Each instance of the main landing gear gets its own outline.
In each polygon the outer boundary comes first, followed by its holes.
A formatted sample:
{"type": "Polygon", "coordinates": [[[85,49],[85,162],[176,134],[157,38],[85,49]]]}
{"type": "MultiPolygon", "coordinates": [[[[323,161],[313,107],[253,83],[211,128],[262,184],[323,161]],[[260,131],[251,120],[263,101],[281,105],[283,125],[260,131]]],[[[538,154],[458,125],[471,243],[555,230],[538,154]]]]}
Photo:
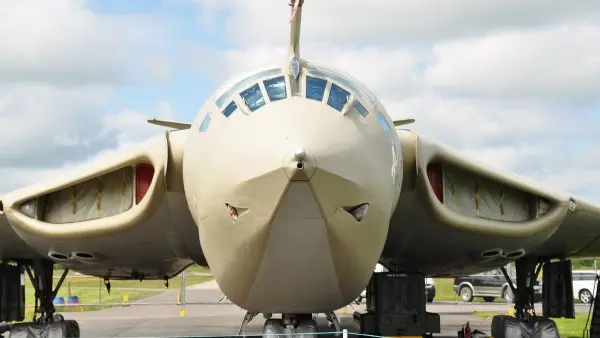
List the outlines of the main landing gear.
{"type": "Polygon", "coordinates": [[[575,318],[572,287],[571,266],[571,261],[545,262],[535,257],[525,257],[516,261],[516,286],[504,267],[501,269],[508,282],[514,296],[515,308],[515,317],[500,315],[493,318],[491,330],[491,336],[498,338],[536,338],[540,337],[549,338],[560,338],[555,322],[549,317],[560,318],[575,318]],[[534,286],[543,264],[544,270],[542,287],[543,291],[542,301],[543,305],[543,316],[536,316],[534,305],[534,286]]]}
{"type": "MultiPolygon", "coordinates": [[[[305,338],[316,338],[318,334],[318,328],[315,319],[313,318],[313,314],[282,314],[281,319],[276,319],[272,318],[272,314],[264,314],[265,321],[263,329],[263,335],[281,335],[305,338]]],[[[249,311],[245,316],[238,335],[245,335],[246,333],[247,326],[254,317],[258,315],[258,313],[249,311]]],[[[341,327],[338,318],[334,312],[330,312],[325,314],[331,326],[335,327],[335,332],[341,332],[341,327]]]]}
{"type": "Polygon", "coordinates": [[[12,264],[2,261],[0,271],[0,290],[10,291],[0,293],[0,322],[6,322],[23,321],[25,317],[25,292],[24,273],[28,275],[35,291],[35,305],[32,323],[5,324],[0,333],[10,330],[10,337],[66,337],[73,338],[81,336],[77,321],[65,320],[62,315],[56,313],[53,301],[68,272],[67,268],[53,290],[53,262],[46,260],[33,260],[35,261],[19,262],[12,264]]]}

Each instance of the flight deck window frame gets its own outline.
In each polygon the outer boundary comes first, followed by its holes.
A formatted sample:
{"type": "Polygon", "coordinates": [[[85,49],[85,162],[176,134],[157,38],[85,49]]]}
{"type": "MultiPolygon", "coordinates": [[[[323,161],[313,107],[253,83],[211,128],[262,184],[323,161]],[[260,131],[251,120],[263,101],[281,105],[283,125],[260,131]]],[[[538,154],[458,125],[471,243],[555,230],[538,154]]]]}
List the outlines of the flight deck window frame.
{"type": "MultiPolygon", "coordinates": [[[[308,74],[305,76],[304,83],[305,88],[304,93],[304,97],[310,100],[312,100],[318,102],[324,102],[324,101],[326,97],[326,93],[327,87],[330,81],[326,78],[324,78],[317,76],[313,76],[308,74]],[[321,98],[319,101],[316,97],[310,97],[309,94],[309,80],[318,80],[319,84],[319,85],[324,82],[324,84],[322,88],[322,92],[320,92],[321,98]]],[[[321,89],[318,90],[321,91],[321,89]]]]}
{"type": "Polygon", "coordinates": [[[304,97],[311,100],[325,103],[332,108],[339,112],[343,112],[347,104],[353,101],[351,109],[355,110],[363,119],[367,118],[371,111],[368,106],[372,103],[370,95],[365,94],[365,90],[361,90],[359,85],[354,83],[350,80],[346,79],[342,82],[335,81],[342,76],[329,77],[328,72],[324,72],[312,69],[304,75],[304,97]],[[325,81],[325,84],[323,92],[323,97],[320,101],[308,96],[308,84],[309,78],[325,81]],[[331,99],[331,93],[336,87],[347,93],[346,99],[341,108],[333,105],[331,99]],[[348,86],[349,82],[353,86],[348,86]]]}
{"type": "Polygon", "coordinates": [[[204,133],[207,132],[208,128],[209,128],[212,121],[212,113],[208,112],[203,119],[198,128],[198,129],[200,133],[204,133]]]}
{"type": "MultiPolygon", "coordinates": [[[[347,89],[337,83],[333,81],[330,81],[331,85],[330,89],[328,93],[327,101],[327,105],[336,110],[339,112],[343,111],[345,106],[348,104],[353,93],[347,89]],[[332,91],[333,93],[335,89],[335,92],[342,92],[346,94],[344,99],[342,103],[341,101],[341,107],[336,105],[340,103],[338,102],[333,102],[332,99],[332,91]]],[[[336,95],[338,94],[334,94],[334,98],[336,95]]]]}
{"type": "Polygon", "coordinates": [[[268,98],[269,102],[275,102],[284,100],[288,99],[290,94],[288,92],[288,84],[286,80],[286,76],[282,75],[281,76],[277,76],[268,78],[261,80],[262,83],[266,93],[266,98],[268,98]],[[276,97],[272,97],[271,93],[268,88],[270,88],[267,86],[274,84],[280,84],[278,83],[283,83],[283,93],[277,93],[279,94],[283,94],[284,96],[280,98],[276,97]],[[269,81],[273,81],[273,82],[268,84],[269,81]]]}
{"type": "Polygon", "coordinates": [[[242,100],[251,113],[253,113],[267,105],[267,99],[265,96],[266,93],[264,93],[261,87],[259,82],[256,82],[238,93],[239,96],[242,100]],[[246,100],[246,99],[243,94],[251,89],[255,89],[254,93],[258,92],[260,94],[260,98],[256,99],[252,105],[252,107],[246,100]],[[262,104],[256,105],[261,99],[262,99],[262,104]]]}
{"type": "Polygon", "coordinates": [[[364,105],[360,100],[361,99],[356,98],[354,101],[352,108],[353,109],[361,116],[364,118],[367,118],[370,112],[364,105]]]}
{"type": "Polygon", "coordinates": [[[277,77],[283,75],[283,71],[282,68],[273,68],[251,74],[234,84],[229,87],[219,95],[215,100],[216,105],[219,109],[223,109],[226,103],[228,103],[234,95],[238,95],[260,81],[261,79],[266,78],[277,77]]]}
{"type": "Polygon", "coordinates": [[[378,122],[384,131],[388,133],[391,132],[392,129],[389,124],[387,120],[383,114],[379,111],[376,112],[378,122]]]}
{"type": "Polygon", "coordinates": [[[239,108],[236,103],[235,100],[233,100],[220,112],[227,118],[228,118],[239,108]]]}

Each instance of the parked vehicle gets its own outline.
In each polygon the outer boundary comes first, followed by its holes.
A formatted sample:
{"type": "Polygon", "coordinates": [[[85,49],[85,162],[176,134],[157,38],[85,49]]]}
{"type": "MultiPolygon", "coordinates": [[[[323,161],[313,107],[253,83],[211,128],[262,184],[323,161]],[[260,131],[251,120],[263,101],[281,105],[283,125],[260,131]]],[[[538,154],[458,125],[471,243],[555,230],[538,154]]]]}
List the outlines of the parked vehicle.
{"type": "MultiPolygon", "coordinates": [[[[426,298],[427,302],[433,302],[436,293],[435,284],[433,278],[425,278],[425,282],[426,298]]],[[[363,290],[361,293],[354,301],[356,304],[360,304],[365,297],[366,299],[366,290],[363,290]]],[[[389,270],[380,264],[377,264],[373,272],[386,272],[389,270]]]]}
{"type": "MultiPolygon", "coordinates": [[[[492,302],[497,298],[501,298],[510,303],[514,303],[514,295],[505,277],[499,268],[487,272],[465,276],[455,277],[453,289],[459,297],[465,302],[472,302],[475,297],[482,297],[485,302],[492,302]]],[[[534,285],[534,298],[537,302],[542,296],[541,289],[542,285],[541,281],[537,281],[534,285]]],[[[513,283],[516,283],[516,277],[510,276],[513,283]]]]}
{"type": "Polygon", "coordinates": [[[591,303],[594,298],[596,294],[596,279],[599,273],[594,270],[577,270],[572,272],[573,284],[573,289],[574,299],[579,299],[583,303],[587,304],[591,303]]]}

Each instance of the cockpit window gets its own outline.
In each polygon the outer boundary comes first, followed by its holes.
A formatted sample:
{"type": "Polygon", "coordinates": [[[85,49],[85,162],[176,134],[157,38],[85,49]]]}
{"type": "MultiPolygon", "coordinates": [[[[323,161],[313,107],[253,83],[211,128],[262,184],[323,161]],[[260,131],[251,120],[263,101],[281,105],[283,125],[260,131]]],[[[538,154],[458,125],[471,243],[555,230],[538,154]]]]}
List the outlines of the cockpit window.
{"type": "Polygon", "coordinates": [[[259,85],[256,84],[241,92],[240,95],[252,113],[253,112],[265,105],[265,101],[263,96],[259,85]]]}
{"type": "Polygon", "coordinates": [[[332,84],[327,104],[337,110],[341,112],[343,108],[349,99],[350,93],[334,83],[332,84]]]}
{"type": "Polygon", "coordinates": [[[204,133],[202,132],[206,132],[209,126],[212,119],[212,115],[211,113],[207,113],[205,117],[201,123],[199,127],[199,132],[204,133]]]}
{"type": "Polygon", "coordinates": [[[222,112],[222,113],[225,117],[229,117],[237,108],[237,106],[235,102],[233,101],[231,101],[227,106],[222,112]]]}
{"type": "Polygon", "coordinates": [[[271,102],[279,100],[286,99],[287,97],[285,78],[282,76],[276,78],[270,79],[263,81],[263,83],[267,92],[268,97],[271,102]]]}
{"type": "Polygon", "coordinates": [[[355,93],[361,101],[366,102],[368,101],[373,102],[375,101],[374,97],[368,90],[359,84],[349,80],[339,75],[332,71],[329,71],[325,69],[318,69],[323,67],[308,66],[309,71],[313,75],[325,78],[329,78],[345,87],[355,93]]]}
{"type": "Polygon", "coordinates": [[[354,103],[353,107],[357,110],[358,113],[364,117],[365,117],[368,115],[368,111],[367,110],[360,102],[361,101],[355,100],[354,103]]]}
{"type": "Polygon", "coordinates": [[[234,94],[239,92],[261,78],[266,77],[271,77],[281,75],[282,70],[280,68],[272,69],[256,73],[247,77],[229,88],[224,92],[220,95],[217,95],[216,103],[219,108],[222,108],[234,94]]]}
{"type": "Polygon", "coordinates": [[[317,101],[322,101],[324,96],[325,88],[327,84],[327,81],[323,79],[307,76],[306,77],[306,98],[317,101]]]}
{"type": "Polygon", "coordinates": [[[377,112],[377,117],[378,121],[385,132],[389,132],[390,131],[390,127],[389,127],[388,123],[383,115],[379,112],[377,112]]]}

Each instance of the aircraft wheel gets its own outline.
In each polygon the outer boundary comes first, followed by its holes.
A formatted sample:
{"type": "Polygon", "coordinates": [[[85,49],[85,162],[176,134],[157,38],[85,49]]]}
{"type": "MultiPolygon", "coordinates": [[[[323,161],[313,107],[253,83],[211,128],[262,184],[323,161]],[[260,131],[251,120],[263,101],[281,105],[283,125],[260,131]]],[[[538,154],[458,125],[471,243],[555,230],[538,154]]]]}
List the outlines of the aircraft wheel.
{"type": "Polygon", "coordinates": [[[464,302],[471,302],[473,299],[473,290],[468,286],[464,286],[459,290],[459,294],[461,298],[464,302]]]}

